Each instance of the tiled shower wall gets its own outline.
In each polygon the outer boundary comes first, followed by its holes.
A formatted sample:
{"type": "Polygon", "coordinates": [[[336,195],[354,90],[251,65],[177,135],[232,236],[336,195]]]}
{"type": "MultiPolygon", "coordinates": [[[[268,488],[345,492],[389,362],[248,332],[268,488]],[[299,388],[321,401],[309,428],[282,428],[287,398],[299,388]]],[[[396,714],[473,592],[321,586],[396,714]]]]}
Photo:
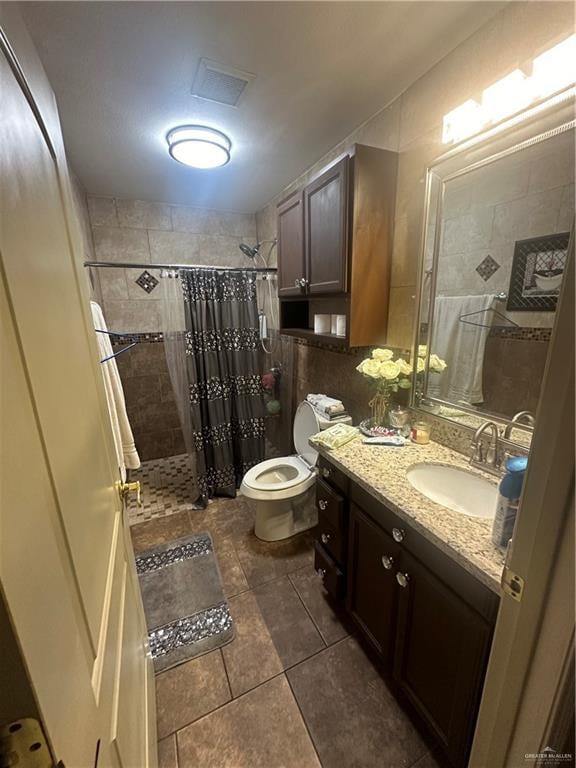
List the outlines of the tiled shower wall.
{"type": "MultiPolygon", "coordinates": [[[[114,262],[200,264],[223,266],[252,266],[250,262],[238,248],[240,242],[254,243],[256,239],[256,216],[150,202],[88,196],[88,212],[93,251],[93,260],[114,262]]],[[[145,341],[117,358],[118,366],[124,389],[128,413],[141,460],[146,460],[172,456],[186,451],[166,362],[163,342],[145,341]]],[[[144,268],[99,268],[90,270],[96,294],[101,302],[109,329],[122,332],[155,333],[162,331],[160,299],[162,289],[160,282],[149,293],[136,282],[144,268]]],[[[158,272],[151,271],[159,281],[158,272]]]]}
{"type": "MultiPolygon", "coordinates": [[[[256,239],[256,220],[254,215],[219,211],[144,201],[88,196],[88,205],[95,260],[100,261],[167,264],[174,263],[226,266],[253,266],[251,261],[237,248],[242,241],[253,243],[256,239]]],[[[156,332],[161,330],[159,285],[148,294],[136,281],[144,270],[140,268],[112,269],[101,268],[93,271],[98,281],[104,312],[109,328],[113,330],[139,332],[156,332]]]]}

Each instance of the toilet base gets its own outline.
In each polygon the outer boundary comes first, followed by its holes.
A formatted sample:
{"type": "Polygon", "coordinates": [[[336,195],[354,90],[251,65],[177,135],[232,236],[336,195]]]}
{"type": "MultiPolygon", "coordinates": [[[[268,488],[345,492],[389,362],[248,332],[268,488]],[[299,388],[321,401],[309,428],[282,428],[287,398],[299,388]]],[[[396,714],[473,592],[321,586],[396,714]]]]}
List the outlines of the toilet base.
{"type": "Polygon", "coordinates": [[[277,541],[289,538],[317,525],[318,515],[315,503],[315,488],[313,486],[305,492],[291,499],[281,500],[249,500],[255,512],[255,534],[257,538],[267,542],[277,541]]]}

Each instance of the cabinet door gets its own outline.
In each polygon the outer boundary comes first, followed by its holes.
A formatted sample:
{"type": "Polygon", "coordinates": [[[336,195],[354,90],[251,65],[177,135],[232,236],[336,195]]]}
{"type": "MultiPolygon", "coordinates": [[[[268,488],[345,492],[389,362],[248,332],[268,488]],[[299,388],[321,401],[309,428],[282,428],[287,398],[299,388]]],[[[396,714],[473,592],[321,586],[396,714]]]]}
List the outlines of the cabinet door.
{"type": "Polygon", "coordinates": [[[347,292],[348,229],[349,159],[347,155],[309,185],[304,192],[305,214],[306,253],[308,289],[310,294],[337,293],[347,292]]]}
{"type": "Polygon", "coordinates": [[[408,698],[436,734],[454,766],[465,766],[473,733],[491,638],[491,627],[473,609],[417,560],[403,551],[401,570],[395,570],[396,586],[399,597],[396,645],[393,675],[408,698]]]}
{"type": "Polygon", "coordinates": [[[302,193],[298,192],[279,204],[277,211],[278,257],[278,296],[285,296],[300,295],[304,293],[306,274],[304,252],[304,233],[303,216],[302,193]]]}
{"type": "Polygon", "coordinates": [[[347,602],[348,610],[357,624],[386,662],[391,663],[394,642],[396,611],[398,592],[395,576],[399,555],[399,547],[387,533],[368,518],[356,505],[352,504],[350,519],[349,572],[347,602]]]}

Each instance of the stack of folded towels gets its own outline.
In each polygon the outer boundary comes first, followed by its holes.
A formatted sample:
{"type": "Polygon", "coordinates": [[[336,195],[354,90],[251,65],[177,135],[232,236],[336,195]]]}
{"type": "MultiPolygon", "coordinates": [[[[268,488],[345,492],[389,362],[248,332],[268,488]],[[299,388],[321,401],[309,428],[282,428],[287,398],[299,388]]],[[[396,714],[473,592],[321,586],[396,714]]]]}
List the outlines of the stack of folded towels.
{"type": "Polygon", "coordinates": [[[317,412],[321,416],[326,419],[336,421],[348,415],[342,401],[327,396],[324,394],[308,394],[307,400],[317,412]]]}

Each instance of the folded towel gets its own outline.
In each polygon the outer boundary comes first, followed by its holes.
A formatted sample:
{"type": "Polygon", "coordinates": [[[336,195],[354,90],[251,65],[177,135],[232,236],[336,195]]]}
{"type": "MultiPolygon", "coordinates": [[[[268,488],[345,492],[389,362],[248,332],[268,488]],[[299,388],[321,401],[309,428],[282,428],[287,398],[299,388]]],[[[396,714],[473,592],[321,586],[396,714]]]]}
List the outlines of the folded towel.
{"type": "Polygon", "coordinates": [[[328,416],[338,414],[343,414],[345,410],[343,403],[339,400],[327,396],[323,394],[309,394],[307,397],[307,401],[319,412],[328,416]]]}
{"type": "Polygon", "coordinates": [[[339,448],[359,435],[359,429],[346,424],[335,424],[309,438],[310,442],[320,445],[328,449],[332,449],[339,448]]]}
{"type": "MultiPolygon", "coordinates": [[[[116,360],[113,358],[100,365],[102,373],[118,464],[123,483],[126,479],[126,468],[135,469],[140,468],[140,460],[135,445],[133,435],[127,414],[125,400],[116,360]]],[[[112,346],[108,335],[104,333],[96,333],[100,360],[113,354],[112,346]]],[[[90,301],[94,328],[101,330],[107,330],[106,324],[101,307],[96,302],[90,301]]]]}

